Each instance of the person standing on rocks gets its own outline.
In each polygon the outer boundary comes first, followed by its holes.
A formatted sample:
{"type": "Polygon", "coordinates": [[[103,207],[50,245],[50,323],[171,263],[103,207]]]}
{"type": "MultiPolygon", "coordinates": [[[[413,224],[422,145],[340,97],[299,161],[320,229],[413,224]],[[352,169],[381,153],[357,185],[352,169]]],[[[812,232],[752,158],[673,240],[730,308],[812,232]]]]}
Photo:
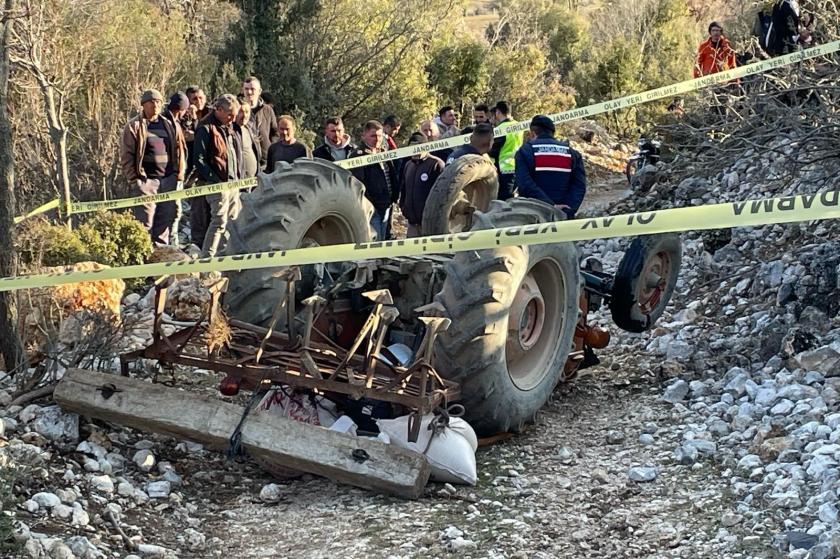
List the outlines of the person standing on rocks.
{"type": "Polygon", "coordinates": [[[554,138],[555,126],[552,120],[544,115],[537,115],[531,120],[530,131],[532,138],[516,151],[516,179],[520,196],[537,199],[553,205],[564,212],[568,219],[573,219],[583,200],[586,192],[586,179],[583,161],[581,154],[569,146],[568,142],[562,142],[554,138]]]}
{"type": "Polygon", "coordinates": [[[694,78],[713,74],[729,70],[736,67],[736,54],[729,41],[723,34],[723,28],[718,22],[712,22],[708,28],[709,37],[699,45],[694,67],[693,72],[694,78]]]}
{"type": "MultiPolygon", "coordinates": [[[[152,195],[176,190],[179,181],[184,181],[186,146],[183,135],[173,122],[161,115],[164,100],[160,92],[150,89],[143,92],[140,100],[142,108],[141,112],[127,123],[123,132],[120,153],[121,168],[135,195],[152,195]]],[[[171,227],[176,216],[175,202],[165,202],[158,204],[152,202],[134,208],[134,215],[147,228],[154,243],[168,244],[171,227]]]]}
{"type": "Polygon", "coordinates": [[[334,116],[326,119],[324,126],[324,143],[313,151],[313,156],[325,160],[335,162],[348,159],[356,148],[352,143],[350,135],[346,134],[343,122],[340,117],[334,116]]]}
{"type": "MultiPolygon", "coordinates": [[[[242,175],[242,147],[239,136],[234,129],[233,124],[239,109],[239,102],[232,94],[225,94],[216,99],[213,112],[200,122],[195,135],[195,163],[200,182],[204,184],[214,184],[238,180],[242,175]]],[[[215,256],[224,246],[227,233],[227,223],[238,215],[240,207],[238,190],[234,189],[206,196],[211,212],[211,219],[202,244],[202,252],[205,257],[215,256]]]]}
{"type": "Polygon", "coordinates": [[[308,147],[301,143],[296,138],[296,124],[294,118],[289,115],[281,115],[278,119],[278,124],[279,140],[270,146],[267,161],[266,172],[274,172],[277,162],[282,161],[290,163],[299,158],[311,158],[312,155],[308,147]]]}
{"type": "Polygon", "coordinates": [[[260,81],[253,75],[244,80],[242,88],[242,96],[251,107],[251,113],[250,118],[259,143],[261,156],[260,163],[260,168],[265,169],[270,146],[279,139],[276,116],[273,107],[265,103],[260,96],[262,91],[260,81]]]}
{"type": "MultiPolygon", "coordinates": [[[[402,212],[408,222],[407,237],[420,237],[422,218],[426,202],[432,187],[444,168],[443,161],[427,152],[422,152],[407,159],[400,175],[400,198],[399,205],[402,212]]],[[[425,136],[419,132],[414,132],[409,140],[409,145],[421,144],[425,142],[425,136]]]]}
{"type": "MultiPolygon", "coordinates": [[[[376,240],[382,241],[388,239],[390,235],[392,211],[392,205],[398,201],[399,191],[392,161],[384,161],[352,169],[353,175],[365,185],[365,196],[373,205],[375,210],[371,220],[371,225],[376,235],[376,240]]],[[[383,129],[382,124],[375,120],[371,120],[365,124],[362,136],[363,145],[354,151],[353,158],[382,152],[383,129]]]]}

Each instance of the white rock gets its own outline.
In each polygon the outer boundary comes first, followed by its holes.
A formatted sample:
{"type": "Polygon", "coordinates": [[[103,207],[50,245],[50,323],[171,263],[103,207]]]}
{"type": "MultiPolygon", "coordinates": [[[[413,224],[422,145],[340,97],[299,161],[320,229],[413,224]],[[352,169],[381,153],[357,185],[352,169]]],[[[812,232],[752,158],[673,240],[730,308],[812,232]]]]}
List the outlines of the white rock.
{"type": "Polygon", "coordinates": [[[689,392],[689,385],[683,380],[680,379],[675,381],[667,387],[662,396],[662,399],[667,402],[674,404],[680,403],[685,399],[689,392]]]}
{"type": "Polygon", "coordinates": [[[823,479],[829,470],[836,469],[837,461],[832,456],[820,455],[815,455],[812,459],[806,471],[810,477],[818,481],[823,479]]]}
{"type": "Polygon", "coordinates": [[[168,551],[167,549],[161,546],[149,544],[139,544],[137,550],[138,554],[143,558],[154,559],[161,558],[165,557],[168,551]]]}
{"type": "Polygon", "coordinates": [[[81,508],[81,505],[75,504],[78,506],[74,506],[71,523],[74,526],[87,526],[90,522],[90,518],[88,513],[81,508]]]}
{"type": "Polygon", "coordinates": [[[146,490],[147,493],[150,498],[167,498],[171,491],[171,484],[167,481],[155,481],[148,484],[147,483],[146,490]]]}
{"type": "Polygon", "coordinates": [[[192,550],[202,550],[205,546],[206,538],[204,534],[192,528],[186,528],[183,533],[183,539],[187,546],[192,550]]]}
{"type": "Polygon", "coordinates": [[[79,418],[78,414],[72,413],[65,413],[57,405],[42,408],[33,424],[33,429],[40,434],[49,440],[54,441],[60,441],[62,440],[76,442],[79,437],[79,418]]]}
{"type": "Polygon", "coordinates": [[[737,465],[738,469],[741,473],[745,475],[749,475],[755,468],[761,467],[762,463],[761,459],[758,455],[752,454],[747,454],[739,460],[737,465]]]}
{"type": "Polygon", "coordinates": [[[52,508],[51,514],[53,517],[58,518],[64,520],[70,519],[73,512],[72,508],[64,504],[60,504],[52,508]]]}
{"type": "Polygon", "coordinates": [[[76,556],[80,559],[104,559],[105,555],[97,549],[97,547],[93,544],[85,536],[75,536],[68,539],[66,543],[76,556]]]}
{"type": "Polygon", "coordinates": [[[278,501],[282,495],[281,490],[281,486],[271,483],[273,484],[268,484],[262,487],[259,496],[260,500],[266,503],[274,503],[278,501]]]}
{"type": "Polygon", "coordinates": [[[450,525],[441,532],[439,538],[441,540],[451,540],[463,536],[464,532],[454,526],[450,525]]]}
{"type": "Polygon", "coordinates": [[[833,526],[837,524],[838,520],[838,510],[836,506],[832,503],[825,503],[819,507],[818,515],[820,520],[826,524],[833,526]]]}
{"type": "Polygon", "coordinates": [[[156,463],[156,459],[153,453],[147,449],[143,449],[136,452],[133,457],[133,460],[136,466],[143,472],[150,472],[156,463]]]}
{"type": "Polygon", "coordinates": [[[774,415],[788,415],[794,409],[795,405],[789,400],[781,400],[770,409],[770,413],[774,415]]]}
{"type": "Polygon", "coordinates": [[[24,423],[28,423],[35,419],[39,413],[42,408],[36,404],[30,404],[21,410],[18,416],[19,420],[24,423]]]}
{"type": "Polygon", "coordinates": [[[33,514],[39,510],[40,506],[36,501],[29,499],[23,502],[23,506],[27,512],[33,514]]]}
{"type": "Polygon", "coordinates": [[[471,540],[465,539],[461,537],[458,537],[449,541],[446,546],[448,551],[453,553],[457,553],[462,552],[469,549],[473,549],[477,548],[477,544],[471,540]]]}
{"type": "Polygon", "coordinates": [[[131,483],[127,481],[120,481],[117,486],[117,494],[124,496],[133,496],[135,489],[131,483]]]}
{"type": "Polygon", "coordinates": [[[630,480],[641,483],[650,482],[656,479],[658,473],[657,468],[645,466],[638,466],[636,467],[631,467],[628,472],[628,476],[630,480]]]}
{"type": "Polygon", "coordinates": [[[61,504],[61,501],[59,497],[53,493],[47,492],[42,492],[35,494],[31,499],[38,504],[42,508],[49,509],[57,506],[61,504]]]}
{"type": "Polygon", "coordinates": [[[105,493],[113,493],[114,489],[114,485],[112,479],[107,475],[102,475],[98,476],[92,476],[89,481],[95,490],[105,493]]]}

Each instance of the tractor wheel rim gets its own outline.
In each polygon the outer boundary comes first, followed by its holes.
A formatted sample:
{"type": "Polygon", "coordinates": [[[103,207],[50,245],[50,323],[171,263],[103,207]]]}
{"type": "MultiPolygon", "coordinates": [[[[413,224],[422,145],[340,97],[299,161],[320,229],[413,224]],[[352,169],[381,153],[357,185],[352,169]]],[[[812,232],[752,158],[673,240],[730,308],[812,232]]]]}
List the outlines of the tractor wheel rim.
{"type": "Polygon", "coordinates": [[[563,308],[565,297],[565,281],[560,266],[554,259],[546,258],[533,265],[518,288],[511,305],[508,320],[508,333],[506,347],[506,358],[509,374],[514,385],[521,390],[529,390],[539,385],[549,372],[559,347],[558,343],[565,318],[563,308]]]}
{"type": "Polygon", "coordinates": [[[637,298],[640,310],[646,315],[650,314],[659,305],[670,278],[670,256],[664,251],[660,251],[655,254],[646,261],[642,273],[639,278],[639,292],[637,298]]]}

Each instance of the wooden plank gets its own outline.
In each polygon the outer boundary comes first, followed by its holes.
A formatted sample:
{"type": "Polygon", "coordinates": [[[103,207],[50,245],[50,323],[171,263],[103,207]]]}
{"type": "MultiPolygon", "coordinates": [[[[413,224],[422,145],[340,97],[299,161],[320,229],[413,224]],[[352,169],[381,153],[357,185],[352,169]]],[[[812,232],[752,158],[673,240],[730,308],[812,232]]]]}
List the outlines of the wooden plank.
{"type": "MultiPolygon", "coordinates": [[[[242,430],[242,446],[252,456],[275,465],[327,477],[337,482],[412,499],[421,495],[428,480],[430,469],[424,456],[371,438],[352,436],[267,413],[251,412],[242,430]]],[[[241,418],[243,408],[217,399],[208,394],[197,394],[131,378],[77,369],[67,371],[53,393],[55,401],[66,410],[139,429],[199,442],[211,448],[226,450],[230,436],[241,418]]]]}

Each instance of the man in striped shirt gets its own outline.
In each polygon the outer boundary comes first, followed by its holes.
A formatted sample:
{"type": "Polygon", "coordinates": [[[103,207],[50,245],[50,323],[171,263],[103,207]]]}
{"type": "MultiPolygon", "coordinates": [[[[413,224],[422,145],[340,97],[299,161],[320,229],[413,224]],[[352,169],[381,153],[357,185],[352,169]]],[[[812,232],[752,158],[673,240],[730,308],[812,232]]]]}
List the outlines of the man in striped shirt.
{"type": "Polygon", "coordinates": [[[515,154],[515,170],[516,182],[520,196],[537,199],[553,205],[564,212],[569,219],[573,219],[584,198],[586,191],[586,179],[582,156],[567,143],[554,139],[555,127],[553,121],[545,115],[537,115],[532,120],[530,126],[531,139],[520,147],[515,154]]]}

